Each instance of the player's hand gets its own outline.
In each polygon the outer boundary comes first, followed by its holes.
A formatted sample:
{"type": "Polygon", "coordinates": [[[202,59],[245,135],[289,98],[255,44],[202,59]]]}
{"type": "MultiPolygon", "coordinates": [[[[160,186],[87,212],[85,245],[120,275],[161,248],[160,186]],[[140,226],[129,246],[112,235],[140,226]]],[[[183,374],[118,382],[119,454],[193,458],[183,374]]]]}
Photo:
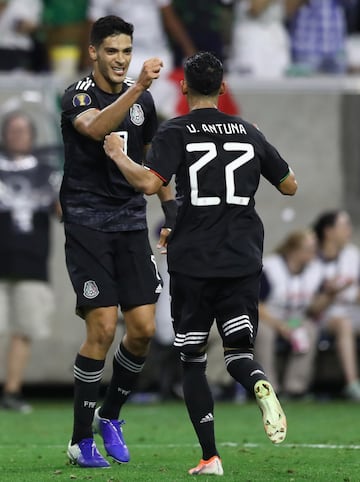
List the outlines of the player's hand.
{"type": "Polygon", "coordinates": [[[105,137],[103,146],[104,148],[105,153],[112,159],[114,159],[117,155],[121,155],[123,152],[124,143],[124,139],[117,133],[113,132],[106,136],[105,137]]]}
{"type": "Polygon", "coordinates": [[[166,254],[167,252],[167,250],[168,238],[171,232],[171,229],[169,228],[162,228],[160,232],[160,235],[159,240],[157,244],[157,248],[160,250],[160,254],[166,254]]]}
{"type": "Polygon", "coordinates": [[[137,82],[144,90],[148,89],[151,85],[153,80],[159,78],[161,69],[163,66],[163,61],[159,58],[155,57],[149,59],[144,62],[142,69],[138,78],[137,82]]]}

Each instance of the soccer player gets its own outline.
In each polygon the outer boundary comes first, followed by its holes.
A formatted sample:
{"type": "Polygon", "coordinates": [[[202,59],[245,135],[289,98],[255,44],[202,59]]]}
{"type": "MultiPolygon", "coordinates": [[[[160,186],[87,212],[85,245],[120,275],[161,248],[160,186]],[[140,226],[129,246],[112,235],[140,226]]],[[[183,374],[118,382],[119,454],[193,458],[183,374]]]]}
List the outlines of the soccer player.
{"type": "Polygon", "coordinates": [[[182,82],[182,89],[188,100],[191,113],[162,123],[155,137],[144,167],[139,166],[130,159],[121,148],[123,142],[114,135],[106,136],[104,146],[105,150],[133,186],[149,194],[154,193],[175,174],[178,193],[181,202],[168,248],[168,256],[175,335],[174,345],[179,349],[183,368],[183,386],[186,405],[202,449],[202,458],[197,466],[189,471],[190,474],[223,474],[222,464],[216,446],[214,432],[214,403],[205,374],[206,362],[206,345],[211,326],[215,318],[223,342],[225,361],[229,373],[247,389],[253,391],[262,413],[265,431],[273,443],[281,443],[286,435],[286,418],[274,391],[262,368],[252,357],[258,322],[258,305],[259,281],[262,267],[263,235],[262,223],[254,208],[254,196],[258,186],[261,174],[283,194],[294,195],[297,185],[294,174],[285,161],[257,128],[240,118],[217,111],[218,96],[225,90],[222,63],[213,55],[207,52],[200,52],[186,59],[184,68],[185,78],[182,82]]]}
{"type": "MultiPolygon", "coordinates": [[[[146,221],[146,202],[142,193],[133,188],[103,151],[103,140],[106,134],[115,131],[124,138],[126,150],[135,161],[141,163],[157,127],[157,119],[153,100],[148,88],[159,76],[162,65],[161,59],[151,58],[145,62],[137,80],[131,82],[126,77],[132,53],[133,25],[116,16],[106,16],[95,22],[91,32],[89,54],[94,66],[92,74],[76,82],[65,91],[62,101],[62,132],[65,150],[65,164],[60,196],[65,226],[66,243],[65,247],[67,268],[77,297],[76,306],[77,312],[86,322],[86,338],[81,346],[74,365],[74,419],[73,434],[68,446],[69,460],[83,467],[108,467],[109,463],[98,451],[94,442],[92,424],[103,439],[106,453],[119,463],[129,462],[129,453],[122,434],[123,421],[119,421],[120,410],[131,392],[141,372],[155,328],[154,317],[156,301],[163,286],[149,242],[146,221]],[[126,333],[116,350],[113,362],[113,374],[102,406],[95,409],[106,357],[116,331],[119,304],[124,316],[126,333]]],[[[159,196],[165,211],[171,214],[171,208],[176,202],[171,198],[170,188],[160,188],[159,196]]],[[[165,225],[171,229],[170,221],[165,225]]]]}

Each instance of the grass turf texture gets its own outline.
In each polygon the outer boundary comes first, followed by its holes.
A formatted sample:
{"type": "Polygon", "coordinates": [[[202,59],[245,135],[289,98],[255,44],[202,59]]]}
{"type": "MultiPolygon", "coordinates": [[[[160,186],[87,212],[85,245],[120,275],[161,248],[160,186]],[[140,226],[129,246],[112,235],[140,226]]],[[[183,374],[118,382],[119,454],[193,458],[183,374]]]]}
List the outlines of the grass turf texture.
{"type": "MultiPolygon", "coordinates": [[[[182,402],[147,405],[128,404],[123,411],[126,422],[124,433],[131,455],[131,462],[126,465],[112,464],[110,469],[84,469],[68,464],[66,449],[72,426],[72,407],[70,401],[45,403],[41,401],[34,404],[34,413],[24,415],[0,411],[0,480],[13,482],[80,481],[128,482],[132,481],[153,482],[165,481],[170,482],[188,481],[195,478],[187,474],[187,470],[197,464],[201,455],[184,406],[182,402]]],[[[333,482],[337,481],[350,482],[360,481],[360,468],[359,405],[347,402],[320,403],[316,402],[295,402],[283,404],[288,420],[288,437],[282,445],[275,446],[268,441],[263,428],[259,410],[254,401],[241,405],[230,403],[217,403],[215,414],[218,448],[223,461],[225,475],[219,480],[240,482],[320,481],[333,482]]],[[[101,439],[96,435],[97,446],[103,455],[104,451],[101,439]]],[[[215,476],[199,476],[201,481],[215,480],[215,476]]]]}

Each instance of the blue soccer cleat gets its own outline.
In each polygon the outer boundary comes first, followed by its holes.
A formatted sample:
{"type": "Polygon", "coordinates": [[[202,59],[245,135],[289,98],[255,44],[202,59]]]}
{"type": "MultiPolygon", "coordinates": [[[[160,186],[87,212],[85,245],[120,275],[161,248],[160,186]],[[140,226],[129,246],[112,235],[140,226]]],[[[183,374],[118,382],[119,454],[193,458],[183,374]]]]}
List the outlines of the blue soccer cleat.
{"type": "Polygon", "coordinates": [[[106,453],[118,463],[125,463],[129,462],[130,458],[129,452],[126,444],[124,440],[121,426],[125,423],[124,420],[110,419],[106,419],[99,416],[100,406],[95,412],[93,424],[94,432],[98,433],[102,436],[106,453]]]}
{"type": "Polygon", "coordinates": [[[88,438],[82,440],[78,443],[72,445],[70,440],[67,451],[68,456],[71,464],[78,465],[85,468],[109,468],[110,466],[109,462],[105,460],[102,456],[98,451],[94,441],[92,438],[88,438]]]}

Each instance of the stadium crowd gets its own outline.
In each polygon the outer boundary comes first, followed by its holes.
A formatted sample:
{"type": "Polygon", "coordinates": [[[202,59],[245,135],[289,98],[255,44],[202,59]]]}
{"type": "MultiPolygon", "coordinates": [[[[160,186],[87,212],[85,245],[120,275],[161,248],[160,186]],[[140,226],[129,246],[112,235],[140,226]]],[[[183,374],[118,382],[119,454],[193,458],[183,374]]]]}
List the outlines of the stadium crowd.
{"type": "Polygon", "coordinates": [[[111,0],[79,0],[75,2],[63,2],[59,0],[0,0],[0,23],[2,34],[0,41],[0,70],[5,71],[23,69],[33,72],[53,71],[62,75],[84,70],[89,67],[86,47],[90,28],[94,20],[103,15],[114,14],[126,18],[136,26],[134,49],[135,55],[130,72],[138,72],[141,59],[147,57],[153,46],[164,59],[167,72],[181,67],[183,58],[199,50],[213,51],[224,63],[228,72],[261,77],[277,77],[287,75],[311,75],[317,73],[341,74],[357,72],[360,68],[359,40],[360,36],[360,0],[226,0],[212,0],[205,3],[200,0],[140,0],[136,2],[111,0]]]}

